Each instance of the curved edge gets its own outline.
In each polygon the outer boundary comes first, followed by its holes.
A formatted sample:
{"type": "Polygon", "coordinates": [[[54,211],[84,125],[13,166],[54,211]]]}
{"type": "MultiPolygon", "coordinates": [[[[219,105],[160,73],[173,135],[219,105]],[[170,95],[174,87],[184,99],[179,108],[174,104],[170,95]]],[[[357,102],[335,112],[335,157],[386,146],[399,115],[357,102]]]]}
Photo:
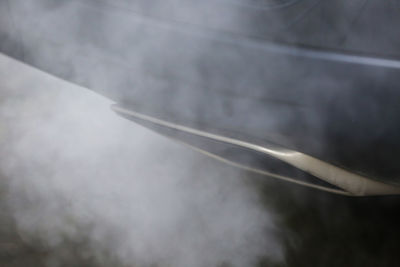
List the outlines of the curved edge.
{"type": "MultiPolygon", "coordinates": [[[[165,121],[157,118],[129,110],[117,104],[111,106],[112,110],[121,115],[130,116],[157,124],[163,126],[199,136],[242,147],[266,154],[275,158],[283,161],[320,179],[343,189],[345,191],[335,190],[340,192],[333,192],[324,187],[323,189],[318,186],[311,184],[299,182],[292,178],[269,173],[263,173],[263,171],[251,168],[223,159],[223,161],[241,168],[280,179],[310,187],[316,188],[325,191],[329,191],[333,193],[342,194],[348,192],[349,195],[358,196],[387,195],[395,195],[400,194],[400,187],[395,186],[376,181],[338,167],[326,162],[297,151],[280,148],[262,146],[231,138],[210,133],[184,126],[165,121]]],[[[203,153],[211,153],[195,148],[203,153]]],[[[215,158],[221,160],[218,156],[211,154],[215,158]]]]}

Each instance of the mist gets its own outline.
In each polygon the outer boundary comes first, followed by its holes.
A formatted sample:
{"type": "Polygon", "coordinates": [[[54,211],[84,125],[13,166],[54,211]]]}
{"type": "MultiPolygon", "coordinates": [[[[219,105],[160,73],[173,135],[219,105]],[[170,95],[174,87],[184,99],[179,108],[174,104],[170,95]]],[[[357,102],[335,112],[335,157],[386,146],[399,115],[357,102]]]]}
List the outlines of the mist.
{"type": "MultiPolygon", "coordinates": [[[[111,112],[109,107],[112,102],[81,87],[73,85],[3,56],[0,60],[1,100],[0,115],[1,129],[1,170],[5,179],[8,193],[7,202],[16,221],[18,232],[25,241],[40,244],[51,251],[68,241],[87,244],[85,249],[79,252],[83,258],[93,258],[100,264],[106,264],[113,260],[125,266],[196,266],[219,266],[224,263],[230,266],[250,266],[266,255],[272,259],[279,259],[281,254],[279,243],[274,234],[275,227],[273,214],[266,211],[259,201],[257,193],[248,181],[244,180],[239,172],[123,119],[111,112]]],[[[56,254],[49,259],[48,266],[59,266],[63,258],[56,254]]]]}

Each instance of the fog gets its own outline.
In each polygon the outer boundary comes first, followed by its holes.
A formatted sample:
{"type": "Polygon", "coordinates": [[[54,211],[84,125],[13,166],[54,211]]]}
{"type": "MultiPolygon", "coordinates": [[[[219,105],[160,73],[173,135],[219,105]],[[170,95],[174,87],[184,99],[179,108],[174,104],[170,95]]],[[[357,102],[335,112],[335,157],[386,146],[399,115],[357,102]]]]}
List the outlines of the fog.
{"type": "MultiPolygon", "coordinates": [[[[67,241],[87,244],[86,249],[79,251],[82,257],[94,258],[96,262],[106,264],[112,260],[127,266],[149,266],[154,263],[163,266],[218,266],[223,263],[235,266],[249,266],[263,256],[279,259],[281,253],[278,241],[274,235],[274,215],[266,211],[259,201],[257,193],[236,169],[229,168],[119,117],[109,110],[110,101],[83,88],[65,82],[1,55],[0,63],[1,99],[0,115],[1,129],[1,159],[0,168],[6,180],[8,195],[7,202],[16,220],[18,232],[25,241],[43,245],[53,251],[67,241]]],[[[55,266],[62,257],[56,254],[49,261],[49,266],[55,266]]]]}

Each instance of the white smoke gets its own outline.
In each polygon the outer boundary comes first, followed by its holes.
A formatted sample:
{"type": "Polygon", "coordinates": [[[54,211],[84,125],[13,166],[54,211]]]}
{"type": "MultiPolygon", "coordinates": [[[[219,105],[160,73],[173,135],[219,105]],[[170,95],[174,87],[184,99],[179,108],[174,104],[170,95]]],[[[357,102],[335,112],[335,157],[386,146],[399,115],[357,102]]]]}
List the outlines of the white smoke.
{"type": "MultiPolygon", "coordinates": [[[[119,117],[109,109],[111,102],[83,88],[70,84],[1,55],[0,61],[0,169],[6,178],[8,190],[8,203],[15,217],[19,233],[25,240],[39,242],[51,251],[67,240],[78,243],[87,242],[87,249],[80,251],[82,257],[91,257],[101,265],[112,259],[125,266],[148,266],[154,264],[162,266],[220,266],[225,263],[234,266],[251,266],[261,257],[280,258],[280,246],[274,235],[274,218],[260,203],[255,189],[250,186],[237,170],[223,165],[119,117]]],[[[55,256],[47,265],[54,266],[62,263],[62,257],[55,256]]]]}

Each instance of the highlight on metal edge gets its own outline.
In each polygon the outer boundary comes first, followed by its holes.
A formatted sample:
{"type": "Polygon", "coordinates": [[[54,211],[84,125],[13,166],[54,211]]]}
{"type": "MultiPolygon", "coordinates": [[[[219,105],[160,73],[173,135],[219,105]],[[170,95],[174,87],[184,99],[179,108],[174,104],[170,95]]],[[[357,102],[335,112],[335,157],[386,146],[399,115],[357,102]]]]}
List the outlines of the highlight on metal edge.
{"type": "Polygon", "coordinates": [[[192,148],[207,155],[234,166],[278,179],[337,194],[352,196],[394,195],[400,194],[400,187],[380,182],[343,169],[321,160],[300,152],[288,149],[263,146],[227,137],[206,132],[181,125],[176,124],[153,117],[129,110],[117,104],[111,106],[112,110],[121,115],[128,116],[150,122],[162,126],[224,143],[238,146],[266,154],[277,159],[287,163],[324,181],[343,189],[341,190],[335,189],[306,182],[299,181],[294,178],[280,175],[253,168],[227,160],[221,157],[195,147],[188,145],[192,148]]]}

